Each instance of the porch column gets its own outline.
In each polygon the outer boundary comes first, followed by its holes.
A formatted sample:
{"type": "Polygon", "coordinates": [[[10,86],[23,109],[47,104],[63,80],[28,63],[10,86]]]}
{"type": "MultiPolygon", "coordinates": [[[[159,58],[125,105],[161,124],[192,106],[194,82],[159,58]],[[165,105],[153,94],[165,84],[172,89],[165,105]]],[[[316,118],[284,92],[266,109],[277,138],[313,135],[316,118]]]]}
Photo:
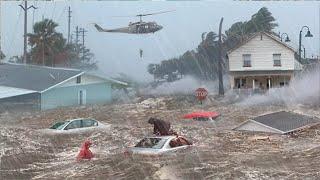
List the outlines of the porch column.
{"type": "Polygon", "coordinates": [[[270,90],[271,88],[271,78],[269,76],[268,81],[268,86],[270,90]]]}
{"type": "Polygon", "coordinates": [[[231,75],[230,76],[230,80],[229,78],[231,89],[234,89],[235,83],[235,77],[231,75]]]}
{"type": "Polygon", "coordinates": [[[255,79],[253,79],[252,82],[252,88],[254,91],[255,87],[255,79]]]}

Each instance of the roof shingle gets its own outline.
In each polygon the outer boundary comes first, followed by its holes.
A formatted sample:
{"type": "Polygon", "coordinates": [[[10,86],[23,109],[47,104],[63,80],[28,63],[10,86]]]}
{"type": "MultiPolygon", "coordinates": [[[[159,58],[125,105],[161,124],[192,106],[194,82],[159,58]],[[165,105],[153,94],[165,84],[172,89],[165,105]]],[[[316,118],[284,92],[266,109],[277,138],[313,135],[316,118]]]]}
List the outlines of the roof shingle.
{"type": "Polygon", "coordinates": [[[83,72],[81,70],[54,68],[29,65],[7,64],[0,64],[0,85],[5,86],[17,88],[26,89],[40,92],[45,90],[72,77],[79,75],[83,72]]]}
{"type": "Polygon", "coordinates": [[[257,122],[261,123],[265,125],[282,131],[283,132],[289,132],[302,127],[310,124],[319,123],[319,120],[315,118],[295,113],[291,112],[282,111],[260,116],[254,118],[253,120],[257,122]]]}

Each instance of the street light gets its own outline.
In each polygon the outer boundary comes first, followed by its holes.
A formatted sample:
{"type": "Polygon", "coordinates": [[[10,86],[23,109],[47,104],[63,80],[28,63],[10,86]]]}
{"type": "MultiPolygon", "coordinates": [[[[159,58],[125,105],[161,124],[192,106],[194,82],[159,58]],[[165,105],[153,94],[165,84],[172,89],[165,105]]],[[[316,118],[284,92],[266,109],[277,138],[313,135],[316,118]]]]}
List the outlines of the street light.
{"type": "Polygon", "coordinates": [[[305,49],[304,45],[300,45],[303,47],[304,57],[305,60],[305,49]]]}
{"type": "Polygon", "coordinates": [[[302,36],[302,32],[304,28],[308,28],[306,29],[308,30],[306,35],[304,36],[307,37],[313,37],[313,36],[310,31],[308,26],[303,26],[300,31],[299,36],[299,62],[301,62],[301,44],[302,36]]]}
{"type": "Polygon", "coordinates": [[[286,36],[285,42],[290,42],[290,41],[289,37],[287,33],[282,33],[280,37],[281,41],[282,41],[283,38],[282,37],[283,35],[287,35],[286,36]]]}

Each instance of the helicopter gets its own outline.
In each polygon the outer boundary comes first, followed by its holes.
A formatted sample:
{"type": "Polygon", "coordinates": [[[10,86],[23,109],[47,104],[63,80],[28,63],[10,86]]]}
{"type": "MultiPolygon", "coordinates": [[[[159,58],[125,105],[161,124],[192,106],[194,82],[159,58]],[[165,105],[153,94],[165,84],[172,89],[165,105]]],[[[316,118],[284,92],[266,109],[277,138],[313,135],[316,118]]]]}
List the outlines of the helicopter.
{"type": "MultiPolygon", "coordinates": [[[[109,32],[118,33],[137,34],[143,34],[154,33],[162,29],[163,27],[155,22],[146,22],[142,21],[142,17],[170,12],[172,11],[163,11],[161,12],[145,14],[142,14],[134,15],[134,17],[139,17],[140,19],[140,21],[132,23],[131,21],[128,26],[129,27],[125,27],[113,29],[105,29],[98,25],[99,24],[94,23],[95,28],[100,32],[109,32]]],[[[133,17],[131,16],[116,16],[119,17],[133,17]]]]}

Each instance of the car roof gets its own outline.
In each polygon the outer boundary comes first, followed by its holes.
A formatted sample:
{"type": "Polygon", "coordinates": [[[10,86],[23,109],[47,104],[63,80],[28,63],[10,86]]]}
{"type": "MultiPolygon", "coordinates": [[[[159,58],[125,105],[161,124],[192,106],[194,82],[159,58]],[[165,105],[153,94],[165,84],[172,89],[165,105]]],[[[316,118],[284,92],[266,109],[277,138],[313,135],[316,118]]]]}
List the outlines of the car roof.
{"type": "Polygon", "coordinates": [[[63,124],[68,123],[75,121],[76,120],[81,120],[88,119],[93,120],[97,122],[98,122],[96,119],[88,117],[89,118],[83,118],[71,119],[63,121],[58,121],[53,123],[53,125],[57,124],[58,123],[65,123],[63,124]]]}
{"type": "Polygon", "coordinates": [[[149,136],[144,138],[154,138],[167,139],[175,138],[177,136],[149,136]]]}
{"type": "Polygon", "coordinates": [[[97,121],[96,119],[88,117],[89,118],[82,118],[70,119],[63,122],[71,122],[77,120],[84,120],[88,119],[92,120],[97,121]]]}

